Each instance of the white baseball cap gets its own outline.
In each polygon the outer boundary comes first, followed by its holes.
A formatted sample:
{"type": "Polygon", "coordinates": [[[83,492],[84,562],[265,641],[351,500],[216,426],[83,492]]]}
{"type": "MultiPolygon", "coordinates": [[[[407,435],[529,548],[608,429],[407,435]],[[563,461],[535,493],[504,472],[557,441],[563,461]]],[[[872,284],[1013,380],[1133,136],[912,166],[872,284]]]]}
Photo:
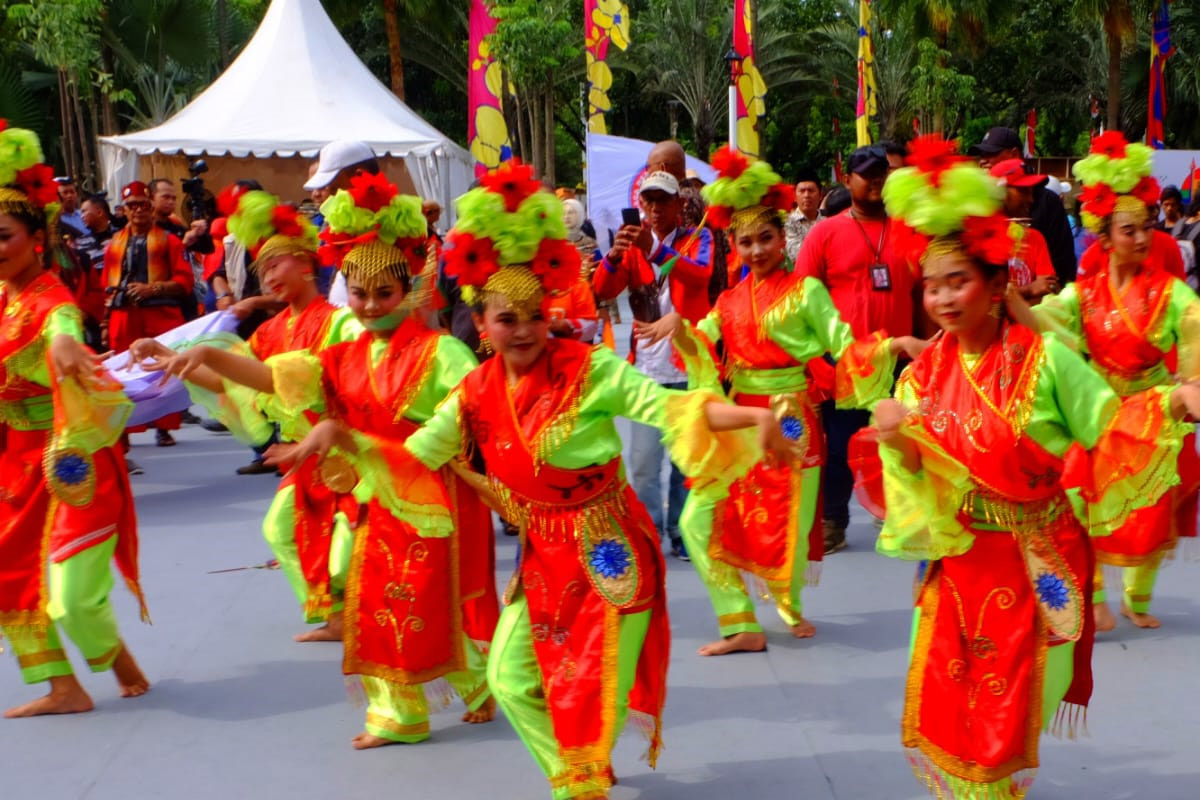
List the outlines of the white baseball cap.
{"type": "Polygon", "coordinates": [[[303,184],[303,188],[308,191],[325,187],[331,183],[343,169],[375,159],[376,155],[370,146],[360,141],[336,140],[329,143],[322,148],[319,155],[318,169],[307,182],[303,184]]]}
{"type": "Polygon", "coordinates": [[[680,189],[678,180],[670,173],[663,171],[656,171],[647,175],[639,187],[639,195],[648,191],[657,190],[662,191],[670,195],[678,195],[680,189]]]}

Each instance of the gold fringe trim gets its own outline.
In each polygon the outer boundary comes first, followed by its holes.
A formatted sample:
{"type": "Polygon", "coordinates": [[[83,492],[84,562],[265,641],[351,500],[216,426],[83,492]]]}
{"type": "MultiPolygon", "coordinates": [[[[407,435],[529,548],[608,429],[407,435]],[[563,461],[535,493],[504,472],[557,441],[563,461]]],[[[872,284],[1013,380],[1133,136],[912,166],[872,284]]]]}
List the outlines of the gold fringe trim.
{"type": "Polygon", "coordinates": [[[939,800],[1024,800],[1032,785],[1038,770],[1034,769],[1019,770],[1006,778],[994,782],[984,783],[968,780],[948,773],[939,767],[920,750],[910,749],[908,758],[916,779],[927,788],[931,795],[939,800]]]}
{"type": "Polygon", "coordinates": [[[1086,737],[1091,737],[1087,725],[1087,707],[1072,703],[1063,702],[1058,705],[1055,715],[1047,729],[1048,734],[1059,739],[1066,738],[1074,742],[1080,734],[1086,737]]]}

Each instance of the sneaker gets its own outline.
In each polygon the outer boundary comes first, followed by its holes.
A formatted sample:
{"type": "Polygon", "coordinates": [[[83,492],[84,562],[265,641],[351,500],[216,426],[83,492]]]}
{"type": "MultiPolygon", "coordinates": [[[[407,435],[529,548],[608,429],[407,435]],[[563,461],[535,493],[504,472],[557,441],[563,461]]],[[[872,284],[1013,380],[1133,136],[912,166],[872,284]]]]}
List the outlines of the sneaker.
{"type": "Polygon", "coordinates": [[[183,424],[199,424],[202,422],[201,418],[187,410],[181,412],[181,419],[183,424]]]}
{"type": "Polygon", "coordinates": [[[176,442],[170,432],[166,430],[160,429],[156,431],[156,445],[159,447],[168,447],[175,446],[176,442]]]}
{"type": "Polygon", "coordinates": [[[217,420],[213,419],[207,419],[200,423],[203,429],[210,432],[228,432],[228,428],[217,420]]]}
{"type": "Polygon", "coordinates": [[[276,467],[266,465],[262,459],[255,459],[249,464],[236,469],[236,474],[241,475],[253,475],[275,473],[277,472],[276,467]]]}
{"type": "Polygon", "coordinates": [[[848,547],[846,539],[846,530],[845,526],[838,525],[829,520],[823,520],[824,547],[824,555],[830,555],[848,547]]]}
{"type": "Polygon", "coordinates": [[[132,459],[128,458],[126,459],[127,467],[127,471],[129,475],[140,475],[144,474],[144,469],[132,459]]]}
{"type": "Polygon", "coordinates": [[[689,562],[691,561],[690,557],[682,540],[673,540],[671,546],[671,552],[674,557],[682,561],[689,562]]]}
{"type": "Polygon", "coordinates": [[[514,537],[519,535],[519,530],[518,526],[506,520],[502,519],[502,524],[504,535],[514,537]]]}

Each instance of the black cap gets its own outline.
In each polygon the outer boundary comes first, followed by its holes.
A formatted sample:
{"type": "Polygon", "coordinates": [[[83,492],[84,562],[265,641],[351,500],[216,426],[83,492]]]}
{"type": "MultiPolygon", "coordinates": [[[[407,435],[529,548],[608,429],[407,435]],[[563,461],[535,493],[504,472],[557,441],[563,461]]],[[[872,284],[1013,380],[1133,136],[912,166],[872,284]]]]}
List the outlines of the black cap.
{"type": "Polygon", "coordinates": [[[1020,150],[1023,146],[1016,131],[1007,127],[998,126],[990,129],[979,144],[973,145],[968,149],[967,154],[971,156],[978,156],[982,155],[991,156],[1005,150],[1014,149],[1020,150]]]}
{"type": "Polygon", "coordinates": [[[888,166],[887,151],[882,145],[875,144],[858,148],[850,156],[847,162],[847,169],[849,173],[860,174],[871,171],[874,167],[882,166],[885,170],[888,166]]]}

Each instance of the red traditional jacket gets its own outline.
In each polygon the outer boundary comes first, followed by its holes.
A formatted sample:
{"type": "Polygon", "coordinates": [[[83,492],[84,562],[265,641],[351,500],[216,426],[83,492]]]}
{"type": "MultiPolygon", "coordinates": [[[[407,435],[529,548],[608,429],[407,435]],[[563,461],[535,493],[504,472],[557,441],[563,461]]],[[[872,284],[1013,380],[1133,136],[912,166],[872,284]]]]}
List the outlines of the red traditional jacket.
{"type": "MultiPolygon", "coordinates": [[[[149,283],[173,281],[185,286],[190,293],[194,285],[194,275],[185,257],[181,241],[158,226],[153,226],[147,235],[147,270],[149,283]]],[[[131,232],[130,227],[126,226],[116,233],[108,244],[104,259],[103,285],[111,292],[120,285],[125,252],[131,232]]]]}

